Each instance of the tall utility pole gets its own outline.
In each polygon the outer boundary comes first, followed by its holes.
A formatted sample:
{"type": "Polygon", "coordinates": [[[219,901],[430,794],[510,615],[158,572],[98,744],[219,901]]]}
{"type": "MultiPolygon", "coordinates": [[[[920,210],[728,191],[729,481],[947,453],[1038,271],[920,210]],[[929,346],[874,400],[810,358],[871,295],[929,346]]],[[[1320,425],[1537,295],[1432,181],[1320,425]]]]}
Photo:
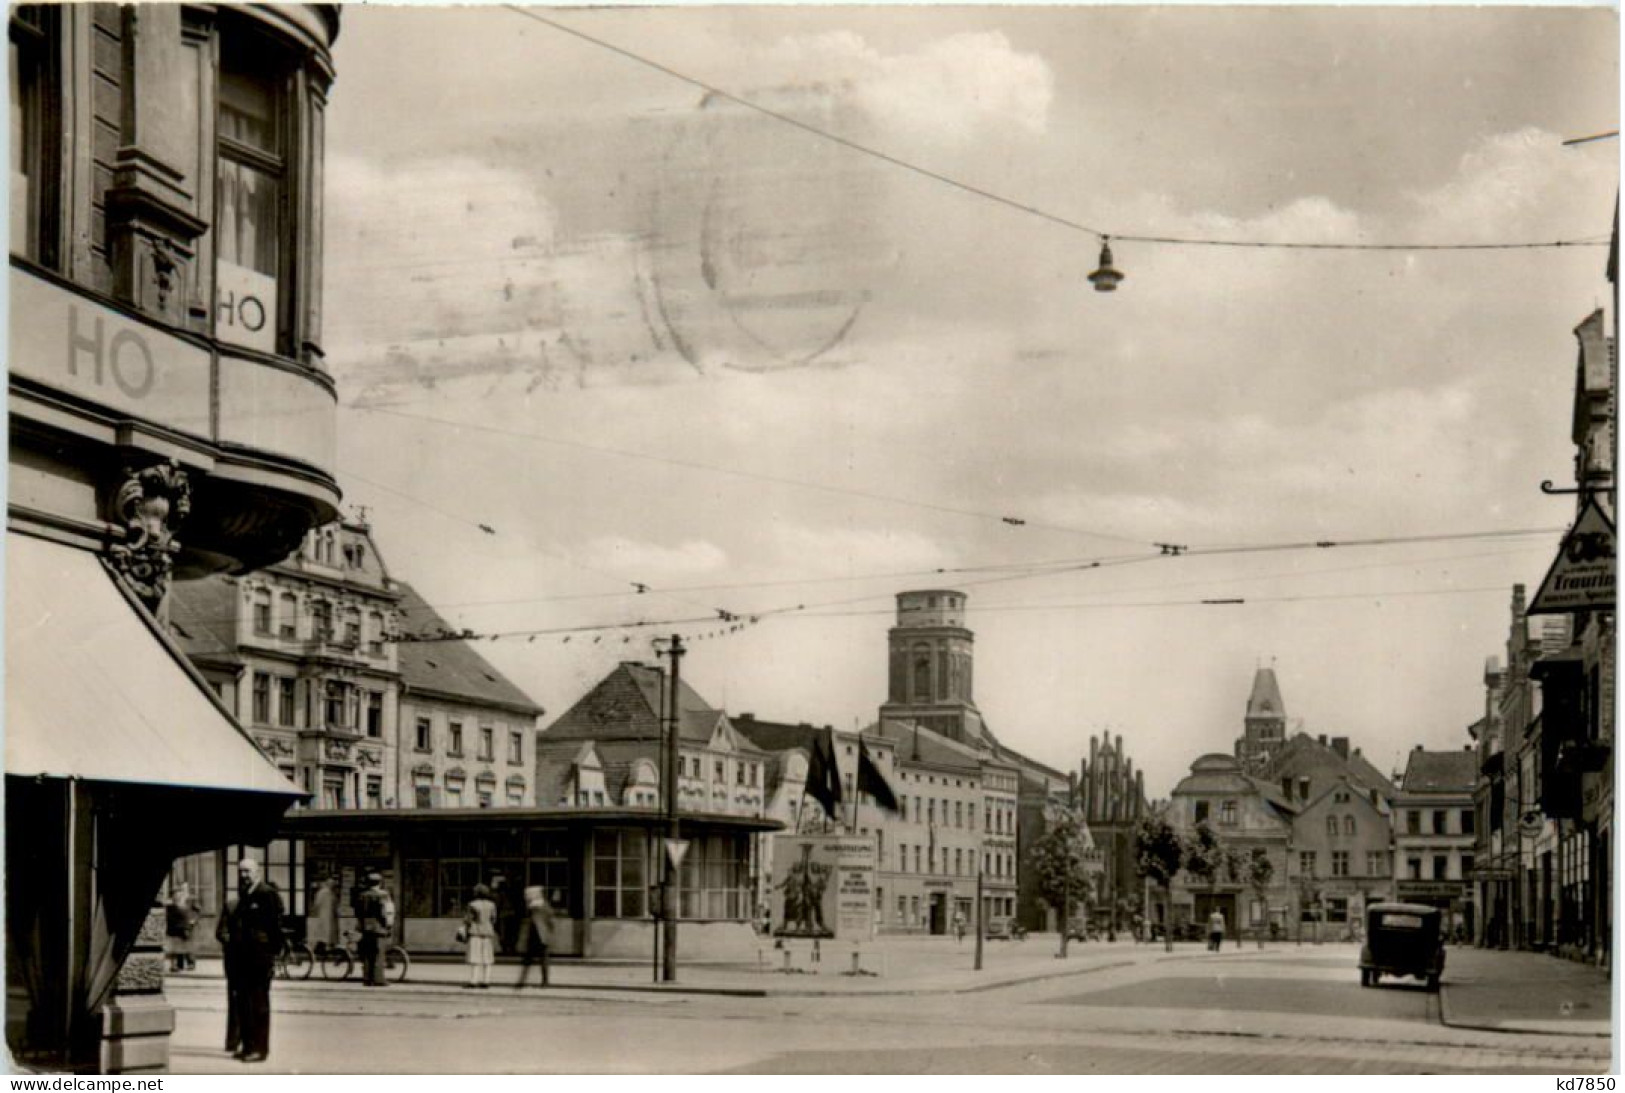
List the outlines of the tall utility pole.
{"type": "MultiPolygon", "coordinates": [[[[671,658],[668,691],[662,778],[662,791],[668,839],[675,841],[680,838],[677,770],[680,733],[680,661],[685,652],[680,635],[674,634],[662,654],[671,658]]],[[[664,944],[662,978],[666,982],[676,982],[677,922],[678,915],[677,898],[678,874],[669,843],[661,857],[664,869],[661,897],[662,927],[664,944]]]]}

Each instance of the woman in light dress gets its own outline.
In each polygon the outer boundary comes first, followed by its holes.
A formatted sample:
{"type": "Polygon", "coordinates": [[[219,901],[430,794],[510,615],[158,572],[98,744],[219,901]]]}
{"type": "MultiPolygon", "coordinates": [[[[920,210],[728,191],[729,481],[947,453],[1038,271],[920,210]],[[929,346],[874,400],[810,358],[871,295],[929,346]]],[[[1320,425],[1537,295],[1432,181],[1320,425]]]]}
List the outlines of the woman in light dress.
{"type": "Polygon", "coordinates": [[[491,967],[494,962],[497,908],[486,885],[478,883],[474,888],[472,897],[466,906],[463,923],[467,946],[465,959],[469,972],[469,979],[464,985],[465,989],[488,989],[491,967]]]}

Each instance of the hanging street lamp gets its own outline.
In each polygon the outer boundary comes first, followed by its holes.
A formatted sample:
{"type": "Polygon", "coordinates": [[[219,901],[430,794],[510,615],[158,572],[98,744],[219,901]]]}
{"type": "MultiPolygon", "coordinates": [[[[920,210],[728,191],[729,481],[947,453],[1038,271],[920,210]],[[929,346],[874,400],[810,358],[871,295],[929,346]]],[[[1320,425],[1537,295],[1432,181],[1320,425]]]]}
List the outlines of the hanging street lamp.
{"type": "Polygon", "coordinates": [[[1127,276],[1113,267],[1113,258],[1108,237],[1102,235],[1102,247],[1099,259],[1099,268],[1088,275],[1088,280],[1093,284],[1096,291],[1104,293],[1115,291],[1119,282],[1127,276]]]}

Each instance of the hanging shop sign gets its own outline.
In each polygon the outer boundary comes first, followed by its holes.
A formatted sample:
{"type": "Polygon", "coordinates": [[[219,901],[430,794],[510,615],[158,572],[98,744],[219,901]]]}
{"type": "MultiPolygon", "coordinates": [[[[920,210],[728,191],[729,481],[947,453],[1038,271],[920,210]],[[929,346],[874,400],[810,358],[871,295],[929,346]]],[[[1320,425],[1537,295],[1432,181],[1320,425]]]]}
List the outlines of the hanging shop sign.
{"type": "Polygon", "coordinates": [[[1593,610],[1612,610],[1615,600],[1615,528],[1592,495],[1587,500],[1528,608],[1527,614],[1562,614],[1593,610]]]}

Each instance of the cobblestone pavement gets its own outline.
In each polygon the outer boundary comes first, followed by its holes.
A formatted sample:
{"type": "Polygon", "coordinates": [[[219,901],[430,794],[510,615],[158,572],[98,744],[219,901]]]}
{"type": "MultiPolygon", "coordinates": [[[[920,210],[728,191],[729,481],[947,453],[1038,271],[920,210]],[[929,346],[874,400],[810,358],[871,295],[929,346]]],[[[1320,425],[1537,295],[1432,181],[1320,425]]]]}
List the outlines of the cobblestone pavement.
{"type": "Polygon", "coordinates": [[[1610,1066],[1608,1039],[1450,1028],[1440,1023],[1437,996],[1399,986],[1374,992],[1359,987],[1351,953],[1331,947],[1167,956],[1142,949],[1135,960],[1102,960],[989,990],[946,992],[749,997],[572,989],[463,991],[448,983],[370,992],[356,986],[315,983],[277,986],[271,1060],[251,1069],[232,1062],[222,1052],[223,983],[205,978],[175,983],[170,993],[179,1010],[173,1060],[175,1072],[206,1073],[255,1069],[278,1072],[901,1073],[1601,1073],[1610,1066]]]}

